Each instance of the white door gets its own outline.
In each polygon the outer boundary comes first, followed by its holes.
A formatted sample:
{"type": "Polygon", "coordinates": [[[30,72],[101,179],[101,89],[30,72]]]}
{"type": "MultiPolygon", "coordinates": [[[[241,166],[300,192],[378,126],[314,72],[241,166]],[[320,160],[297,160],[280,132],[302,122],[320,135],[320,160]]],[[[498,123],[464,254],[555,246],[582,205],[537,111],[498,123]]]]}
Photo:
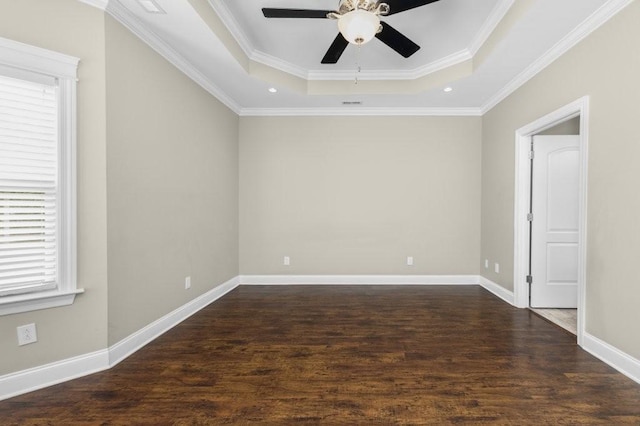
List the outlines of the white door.
{"type": "Polygon", "coordinates": [[[533,141],[534,158],[532,164],[532,190],[531,265],[532,284],[531,289],[531,307],[546,308],[577,308],[578,252],[579,178],[579,136],[534,136],[533,141]]]}

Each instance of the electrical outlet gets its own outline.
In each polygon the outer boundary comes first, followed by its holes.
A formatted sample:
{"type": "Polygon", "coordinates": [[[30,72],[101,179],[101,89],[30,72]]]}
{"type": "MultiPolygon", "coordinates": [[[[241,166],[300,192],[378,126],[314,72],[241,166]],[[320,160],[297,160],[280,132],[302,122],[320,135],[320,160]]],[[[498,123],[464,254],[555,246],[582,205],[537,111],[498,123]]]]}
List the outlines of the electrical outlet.
{"type": "Polygon", "coordinates": [[[37,342],[37,336],[36,327],[34,323],[29,324],[17,327],[18,344],[21,346],[37,342]]]}
{"type": "Polygon", "coordinates": [[[499,263],[495,263],[494,265],[494,269],[495,273],[500,273],[500,267],[499,263]]]}
{"type": "Polygon", "coordinates": [[[191,277],[189,276],[188,275],[185,279],[185,289],[190,289],[191,287],[191,277]]]}
{"type": "Polygon", "coordinates": [[[489,261],[490,260],[486,259],[484,261],[484,268],[487,269],[489,268],[489,261]]]}
{"type": "Polygon", "coordinates": [[[413,266],[414,262],[414,258],[412,256],[408,256],[407,259],[407,265],[409,266],[413,266]]]}
{"type": "Polygon", "coordinates": [[[290,257],[288,256],[284,256],[283,263],[283,265],[288,266],[290,265],[290,257]]]}

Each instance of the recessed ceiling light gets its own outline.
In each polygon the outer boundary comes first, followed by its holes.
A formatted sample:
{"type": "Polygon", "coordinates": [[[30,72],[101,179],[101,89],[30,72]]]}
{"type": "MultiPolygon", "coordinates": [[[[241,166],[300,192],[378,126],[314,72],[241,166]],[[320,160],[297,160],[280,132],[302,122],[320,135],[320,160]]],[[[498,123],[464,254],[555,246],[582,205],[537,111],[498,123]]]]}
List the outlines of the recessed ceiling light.
{"type": "Polygon", "coordinates": [[[159,5],[155,0],[137,0],[140,4],[147,12],[152,13],[164,14],[166,13],[159,5]]]}
{"type": "Polygon", "coordinates": [[[453,91],[453,88],[451,87],[446,87],[443,89],[445,93],[446,91],[447,93],[453,91]]]}
{"type": "Polygon", "coordinates": [[[273,87],[272,87],[267,90],[271,93],[276,93],[277,91],[277,89],[273,87]]]}

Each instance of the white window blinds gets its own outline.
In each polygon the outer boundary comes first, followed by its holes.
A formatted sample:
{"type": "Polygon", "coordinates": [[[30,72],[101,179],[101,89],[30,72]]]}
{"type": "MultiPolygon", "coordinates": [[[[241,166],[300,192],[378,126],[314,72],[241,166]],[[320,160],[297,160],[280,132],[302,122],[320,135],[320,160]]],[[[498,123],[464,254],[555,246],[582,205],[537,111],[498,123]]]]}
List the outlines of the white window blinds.
{"type": "Polygon", "coordinates": [[[58,113],[57,91],[53,78],[50,84],[0,76],[0,296],[43,290],[57,287],[57,239],[58,219],[56,202],[58,187],[58,113]]]}

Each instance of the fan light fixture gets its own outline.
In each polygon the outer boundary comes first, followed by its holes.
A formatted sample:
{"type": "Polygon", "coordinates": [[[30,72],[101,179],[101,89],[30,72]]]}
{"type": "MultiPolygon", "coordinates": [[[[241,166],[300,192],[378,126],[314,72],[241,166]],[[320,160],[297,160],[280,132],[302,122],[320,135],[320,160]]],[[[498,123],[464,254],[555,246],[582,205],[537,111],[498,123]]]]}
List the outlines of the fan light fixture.
{"type": "Polygon", "coordinates": [[[338,21],[338,27],[340,32],[347,41],[353,44],[360,45],[367,43],[372,39],[380,29],[380,20],[378,16],[371,12],[361,9],[357,9],[342,15],[338,21]]]}
{"type": "Polygon", "coordinates": [[[385,3],[380,3],[375,0],[340,0],[338,12],[332,12],[327,15],[328,18],[338,20],[338,28],[344,39],[353,44],[362,45],[372,40],[382,29],[379,16],[389,13],[389,6],[385,3]]]}

